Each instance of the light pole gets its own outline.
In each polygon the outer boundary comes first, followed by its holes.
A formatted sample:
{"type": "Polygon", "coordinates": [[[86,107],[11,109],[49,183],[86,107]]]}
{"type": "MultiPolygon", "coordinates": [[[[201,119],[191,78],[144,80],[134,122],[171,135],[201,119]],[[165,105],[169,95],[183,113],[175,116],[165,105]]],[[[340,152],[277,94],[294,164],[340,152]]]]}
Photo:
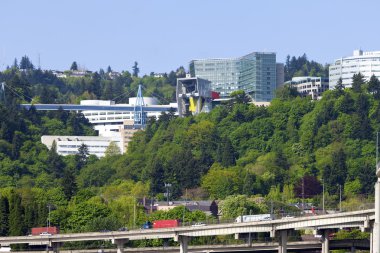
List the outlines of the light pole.
{"type": "Polygon", "coordinates": [[[339,184],[339,190],[340,198],[339,207],[339,211],[342,212],[342,186],[343,185],[339,184]]]}
{"type": "Polygon", "coordinates": [[[47,226],[47,232],[50,232],[48,230],[51,224],[50,219],[50,214],[52,205],[50,204],[47,205],[48,209],[48,213],[47,226]]]}
{"type": "Polygon", "coordinates": [[[164,183],[165,188],[166,188],[167,201],[168,207],[169,205],[169,198],[170,192],[169,188],[173,187],[172,186],[172,184],[168,183],[164,183]]]}
{"type": "Polygon", "coordinates": [[[323,214],[325,214],[325,192],[324,179],[322,179],[323,194],[322,199],[322,206],[323,214]]]}

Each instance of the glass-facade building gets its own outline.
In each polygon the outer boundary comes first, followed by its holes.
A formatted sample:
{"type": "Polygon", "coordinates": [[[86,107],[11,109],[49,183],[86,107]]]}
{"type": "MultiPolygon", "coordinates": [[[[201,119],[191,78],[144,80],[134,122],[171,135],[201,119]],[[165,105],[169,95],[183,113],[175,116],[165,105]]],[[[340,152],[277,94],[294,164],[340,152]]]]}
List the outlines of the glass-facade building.
{"type": "Polygon", "coordinates": [[[221,98],[228,98],[231,92],[238,90],[243,90],[252,97],[253,100],[257,102],[269,102],[274,98],[274,94],[276,87],[276,54],[274,53],[254,52],[239,58],[229,59],[212,59],[192,60],[190,63],[190,73],[192,77],[197,77],[205,79],[211,82],[211,87],[212,91],[218,92],[221,98]]]}

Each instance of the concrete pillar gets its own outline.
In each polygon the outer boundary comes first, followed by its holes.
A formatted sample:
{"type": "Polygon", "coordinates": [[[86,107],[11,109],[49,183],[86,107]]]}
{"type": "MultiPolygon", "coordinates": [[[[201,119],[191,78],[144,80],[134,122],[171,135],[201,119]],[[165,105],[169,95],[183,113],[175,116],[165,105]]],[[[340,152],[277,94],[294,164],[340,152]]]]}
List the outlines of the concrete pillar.
{"type": "Polygon", "coordinates": [[[114,244],[116,244],[117,248],[117,253],[123,253],[124,251],[124,245],[127,241],[128,243],[128,239],[113,239],[112,242],[114,244]]]}
{"type": "Polygon", "coordinates": [[[60,249],[61,243],[52,243],[53,252],[55,253],[59,253],[60,251],[60,249]]]}
{"type": "Polygon", "coordinates": [[[372,233],[373,235],[371,249],[372,247],[371,253],[380,253],[380,184],[379,177],[375,185],[375,220],[372,233]]]}
{"type": "Polygon", "coordinates": [[[180,253],[187,253],[188,251],[188,247],[189,237],[185,236],[179,236],[179,240],[178,240],[180,244],[180,253]]]}
{"type": "Polygon", "coordinates": [[[288,240],[287,230],[281,230],[279,234],[280,234],[279,241],[278,253],[287,253],[287,238],[288,240]]]}
{"type": "Polygon", "coordinates": [[[356,250],[355,246],[351,246],[351,253],[355,253],[356,251],[356,250]]]}
{"type": "Polygon", "coordinates": [[[329,232],[331,232],[327,229],[322,231],[322,253],[329,253],[329,232]]]}

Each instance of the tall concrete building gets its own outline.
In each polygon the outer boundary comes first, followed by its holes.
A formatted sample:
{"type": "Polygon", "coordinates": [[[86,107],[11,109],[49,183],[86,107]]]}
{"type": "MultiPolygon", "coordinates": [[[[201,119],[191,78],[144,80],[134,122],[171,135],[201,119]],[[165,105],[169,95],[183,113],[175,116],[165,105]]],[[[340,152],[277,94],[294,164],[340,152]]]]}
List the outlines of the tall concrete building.
{"type": "Polygon", "coordinates": [[[353,56],[337,59],[334,63],[330,65],[329,70],[329,85],[330,89],[334,89],[339,78],[342,78],[342,82],[345,87],[351,87],[352,83],[352,78],[354,74],[361,73],[364,77],[367,82],[373,74],[380,79],[380,51],[372,51],[364,52],[361,50],[356,50],[353,52],[353,56]]]}
{"type": "Polygon", "coordinates": [[[190,63],[190,73],[192,77],[198,77],[210,81],[211,85],[211,90],[219,93],[221,98],[228,98],[232,92],[239,90],[243,90],[252,97],[253,101],[262,102],[271,101],[274,97],[274,93],[277,86],[277,77],[276,54],[271,52],[254,52],[238,58],[220,59],[208,59],[192,60],[190,63]]]}

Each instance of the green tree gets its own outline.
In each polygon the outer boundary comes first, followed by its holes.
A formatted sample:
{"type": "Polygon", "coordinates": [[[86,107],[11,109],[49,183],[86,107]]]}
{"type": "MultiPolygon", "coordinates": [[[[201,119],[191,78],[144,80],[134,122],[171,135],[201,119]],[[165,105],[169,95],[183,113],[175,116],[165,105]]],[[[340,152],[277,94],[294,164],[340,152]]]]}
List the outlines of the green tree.
{"type": "Polygon", "coordinates": [[[5,197],[1,196],[1,193],[0,195],[0,236],[7,236],[9,231],[9,223],[8,219],[9,215],[9,206],[8,199],[5,197]]]}
{"type": "Polygon", "coordinates": [[[22,69],[27,70],[34,69],[34,66],[33,65],[27,56],[26,55],[22,57],[20,63],[19,68],[22,69]]]}
{"type": "Polygon", "coordinates": [[[226,197],[222,202],[221,200],[219,207],[223,215],[224,220],[225,219],[234,219],[239,216],[242,215],[256,214],[263,213],[264,210],[257,205],[254,201],[250,200],[247,196],[243,195],[233,195],[226,197]]]}
{"type": "Polygon", "coordinates": [[[376,99],[380,99],[380,82],[376,76],[374,75],[372,75],[368,83],[368,91],[373,94],[374,98],[376,99]]]}
{"type": "Polygon", "coordinates": [[[138,63],[139,62],[135,61],[133,67],[132,68],[133,72],[133,76],[136,77],[138,77],[138,75],[140,71],[139,66],[138,68],[138,63]]]}
{"type": "Polygon", "coordinates": [[[77,71],[78,70],[78,66],[76,61],[74,61],[71,66],[70,69],[72,71],[77,71]]]}
{"type": "Polygon", "coordinates": [[[338,95],[344,94],[343,93],[343,91],[345,87],[343,83],[343,81],[341,77],[340,77],[337,82],[335,86],[335,90],[337,90],[338,95]]]}
{"type": "Polygon", "coordinates": [[[121,153],[121,151],[118,145],[113,141],[111,141],[105,152],[105,156],[107,157],[111,156],[120,155],[121,153]]]}
{"type": "Polygon", "coordinates": [[[364,77],[360,72],[358,73],[353,75],[352,80],[352,90],[357,93],[361,92],[362,85],[365,83],[364,77]]]}
{"type": "Polygon", "coordinates": [[[63,173],[63,168],[64,170],[65,165],[60,155],[58,155],[57,150],[56,142],[54,140],[51,148],[48,153],[48,155],[47,164],[49,165],[48,170],[54,177],[58,178],[62,177],[63,173]]]}
{"type": "Polygon", "coordinates": [[[18,236],[23,235],[23,210],[21,204],[21,198],[18,193],[17,193],[13,191],[10,196],[9,211],[9,235],[12,236],[18,236]]]}
{"type": "Polygon", "coordinates": [[[87,145],[83,143],[82,143],[80,147],[78,149],[78,154],[75,155],[76,161],[77,161],[77,165],[79,170],[83,168],[87,163],[89,155],[89,151],[87,145]]]}
{"type": "Polygon", "coordinates": [[[63,170],[63,176],[61,185],[63,189],[63,191],[67,199],[71,199],[72,195],[73,197],[77,190],[77,185],[76,181],[75,170],[73,167],[69,166],[63,170]]]}

